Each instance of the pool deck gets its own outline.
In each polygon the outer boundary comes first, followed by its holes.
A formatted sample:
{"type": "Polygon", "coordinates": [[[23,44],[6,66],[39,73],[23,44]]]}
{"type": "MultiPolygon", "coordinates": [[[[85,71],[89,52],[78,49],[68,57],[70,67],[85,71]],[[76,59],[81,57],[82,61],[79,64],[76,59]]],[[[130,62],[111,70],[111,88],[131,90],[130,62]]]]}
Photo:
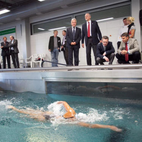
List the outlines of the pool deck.
{"type": "Polygon", "coordinates": [[[88,66],[68,67],[64,67],[44,68],[31,68],[11,69],[1,69],[0,72],[0,87],[5,90],[8,90],[20,92],[30,91],[38,93],[47,93],[47,89],[46,84],[48,82],[90,82],[101,83],[99,82],[106,83],[132,83],[137,84],[137,83],[141,84],[142,82],[142,64],[132,65],[116,65],[92,66],[88,66]]]}

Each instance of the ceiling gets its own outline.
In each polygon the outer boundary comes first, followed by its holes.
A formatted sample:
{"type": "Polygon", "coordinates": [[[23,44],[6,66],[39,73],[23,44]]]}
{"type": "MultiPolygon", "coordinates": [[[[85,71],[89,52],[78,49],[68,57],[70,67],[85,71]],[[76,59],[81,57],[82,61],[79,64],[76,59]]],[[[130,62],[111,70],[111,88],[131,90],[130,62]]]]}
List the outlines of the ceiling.
{"type": "Polygon", "coordinates": [[[2,9],[6,8],[12,10],[19,7],[24,6],[29,4],[30,3],[38,1],[36,0],[0,0],[0,9],[2,9]]]}
{"type": "MultiPolygon", "coordinates": [[[[17,20],[21,20],[32,16],[40,15],[46,13],[54,12],[62,9],[66,9],[70,8],[75,7],[79,8],[80,5],[87,5],[89,3],[96,3],[100,2],[101,3],[105,1],[106,0],[45,0],[44,2],[40,2],[37,0],[0,0],[0,10],[6,8],[10,10],[11,11],[5,14],[0,15],[0,25],[13,21],[17,20]]],[[[130,1],[128,0],[116,0],[120,2],[118,3],[125,1],[130,1]]],[[[107,0],[110,1],[114,1],[112,0],[107,0]]]]}

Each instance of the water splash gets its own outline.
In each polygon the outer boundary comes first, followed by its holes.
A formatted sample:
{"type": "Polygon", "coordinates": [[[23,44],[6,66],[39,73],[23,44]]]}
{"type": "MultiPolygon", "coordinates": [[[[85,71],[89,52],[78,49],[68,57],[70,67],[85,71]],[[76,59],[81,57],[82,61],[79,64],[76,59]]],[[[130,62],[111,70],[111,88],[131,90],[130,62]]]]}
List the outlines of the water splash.
{"type": "Polygon", "coordinates": [[[98,112],[98,110],[91,108],[90,108],[88,113],[87,114],[81,113],[76,114],[77,119],[80,121],[91,123],[93,123],[97,121],[97,122],[102,121],[106,121],[110,118],[107,116],[107,112],[105,111],[104,111],[101,113],[98,112]]]}
{"type": "Polygon", "coordinates": [[[56,104],[59,102],[55,102],[51,104],[47,107],[50,112],[54,112],[52,113],[56,116],[63,116],[61,115],[65,114],[66,111],[65,110],[63,106],[63,104],[56,104]]]}
{"type": "MultiPolygon", "coordinates": [[[[99,111],[95,109],[91,108],[89,108],[89,112],[87,114],[83,113],[80,113],[82,112],[76,114],[77,121],[73,121],[66,119],[65,119],[62,117],[52,120],[51,119],[51,123],[56,125],[59,124],[75,123],[77,123],[79,121],[91,123],[93,123],[97,121],[97,122],[100,121],[106,121],[110,118],[107,116],[107,112],[105,111],[104,111],[101,113],[99,113],[99,111]]],[[[48,110],[54,113],[55,116],[61,116],[66,112],[62,104],[57,104],[57,102],[55,102],[53,103],[48,106],[48,110]]]]}
{"type": "Polygon", "coordinates": [[[12,104],[12,102],[8,100],[2,100],[4,101],[0,101],[0,110],[7,109],[7,105],[8,106],[12,104]]]}

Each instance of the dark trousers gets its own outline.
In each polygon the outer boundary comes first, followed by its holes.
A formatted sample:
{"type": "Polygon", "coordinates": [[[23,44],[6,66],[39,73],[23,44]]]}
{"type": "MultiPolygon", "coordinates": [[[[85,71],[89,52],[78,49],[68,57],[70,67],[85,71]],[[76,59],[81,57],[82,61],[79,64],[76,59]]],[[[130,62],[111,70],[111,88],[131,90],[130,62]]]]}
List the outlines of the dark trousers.
{"type": "Polygon", "coordinates": [[[134,52],[133,54],[129,55],[129,60],[128,62],[125,61],[125,55],[118,54],[117,52],[116,57],[118,59],[118,63],[121,63],[119,64],[124,63],[124,64],[129,63],[129,61],[134,61],[132,62],[136,63],[139,63],[139,61],[141,57],[140,56],[140,52],[138,51],[134,52]]]}
{"type": "MultiPolygon", "coordinates": [[[[113,62],[115,55],[116,54],[112,53],[111,54],[106,56],[109,60],[109,64],[110,66],[113,62]]],[[[101,59],[100,57],[97,57],[97,63],[103,65],[105,64],[102,62],[106,62],[106,60],[105,59],[101,59]]]]}
{"type": "Polygon", "coordinates": [[[69,61],[68,59],[69,63],[69,66],[73,66],[73,51],[74,53],[74,65],[77,66],[79,65],[79,48],[76,46],[69,46],[68,49],[68,57],[69,61]]]}
{"type": "Polygon", "coordinates": [[[121,42],[119,40],[117,43],[117,48],[119,49],[121,42]]]}
{"type": "Polygon", "coordinates": [[[3,69],[6,69],[6,60],[7,58],[8,68],[11,68],[10,59],[10,55],[6,55],[8,56],[2,56],[3,58],[3,69]]]}
{"type": "Polygon", "coordinates": [[[93,48],[93,50],[95,61],[95,65],[97,65],[98,64],[96,60],[96,54],[97,48],[96,50],[97,46],[98,45],[94,45],[92,41],[92,38],[91,37],[89,38],[88,39],[86,50],[86,51],[87,65],[92,65],[91,58],[91,48],[93,48]]]}
{"type": "Polygon", "coordinates": [[[63,49],[64,58],[66,62],[66,65],[69,65],[68,58],[68,48],[66,46],[65,49],[63,49]]]}
{"type": "Polygon", "coordinates": [[[13,64],[15,68],[19,68],[19,62],[18,53],[14,53],[14,52],[13,50],[11,54],[12,58],[13,64]]]}

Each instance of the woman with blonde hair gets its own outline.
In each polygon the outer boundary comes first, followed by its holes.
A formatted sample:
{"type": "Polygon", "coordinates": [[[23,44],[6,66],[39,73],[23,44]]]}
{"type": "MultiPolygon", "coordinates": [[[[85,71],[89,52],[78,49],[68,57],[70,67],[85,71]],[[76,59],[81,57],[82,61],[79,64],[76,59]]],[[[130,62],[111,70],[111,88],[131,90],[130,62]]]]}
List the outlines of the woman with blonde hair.
{"type": "Polygon", "coordinates": [[[135,26],[134,22],[134,18],[133,17],[129,17],[127,18],[128,28],[128,33],[130,38],[134,38],[136,29],[135,26]]]}

